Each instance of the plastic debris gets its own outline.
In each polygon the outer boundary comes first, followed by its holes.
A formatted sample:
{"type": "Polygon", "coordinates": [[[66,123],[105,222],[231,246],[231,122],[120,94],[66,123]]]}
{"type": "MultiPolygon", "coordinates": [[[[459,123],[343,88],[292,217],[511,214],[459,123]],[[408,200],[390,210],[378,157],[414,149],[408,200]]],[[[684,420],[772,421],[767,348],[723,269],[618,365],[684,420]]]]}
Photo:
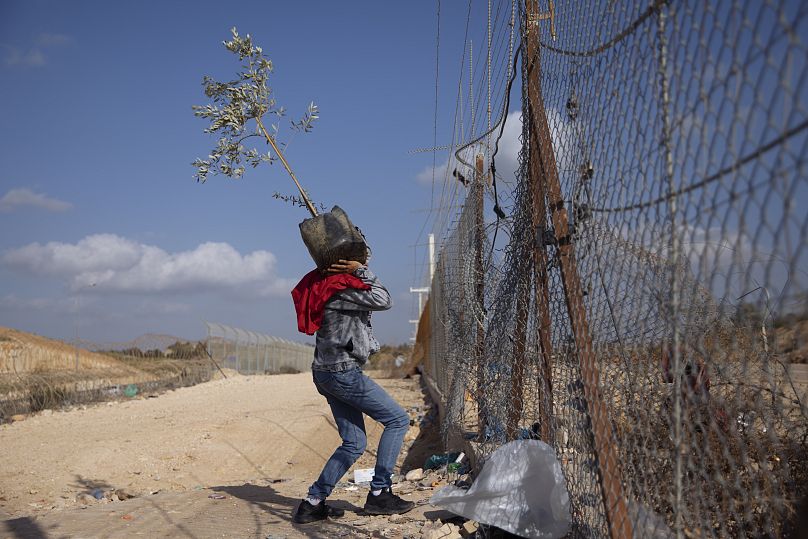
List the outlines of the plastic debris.
{"type": "Polygon", "coordinates": [[[219,500],[226,499],[226,496],[219,494],[212,494],[208,496],[208,498],[216,500],[219,500]]]}
{"type": "Polygon", "coordinates": [[[138,393],[138,389],[136,385],[134,384],[129,384],[125,387],[124,392],[125,397],[131,398],[135,397],[138,393]]]}
{"type": "Polygon", "coordinates": [[[516,440],[502,446],[492,453],[476,480],[467,490],[453,486],[443,487],[432,496],[430,503],[472,520],[502,529],[522,537],[538,539],[561,538],[570,530],[570,509],[569,496],[560,465],[552,447],[538,440],[516,440]]]}
{"type": "Polygon", "coordinates": [[[354,470],[354,483],[358,484],[361,483],[368,483],[372,481],[374,474],[374,468],[367,468],[363,469],[358,469],[354,470]]]}
{"type": "Polygon", "coordinates": [[[454,452],[456,453],[452,453],[437,455],[433,455],[428,458],[425,462],[423,469],[426,470],[441,468],[440,467],[454,461],[459,457],[461,453],[454,452]]]}

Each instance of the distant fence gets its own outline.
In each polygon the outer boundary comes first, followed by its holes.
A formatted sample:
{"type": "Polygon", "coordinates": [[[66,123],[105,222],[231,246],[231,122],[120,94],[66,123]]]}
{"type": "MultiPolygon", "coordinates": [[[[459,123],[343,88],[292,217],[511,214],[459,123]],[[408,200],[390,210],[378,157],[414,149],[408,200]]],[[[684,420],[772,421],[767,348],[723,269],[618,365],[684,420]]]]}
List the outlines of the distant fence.
{"type": "Polygon", "coordinates": [[[143,393],[152,393],[173,388],[187,386],[210,380],[214,369],[203,348],[192,354],[199,345],[168,336],[163,340],[173,343],[161,350],[155,346],[154,339],[147,339],[150,348],[142,350],[132,343],[94,343],[83,341],[79,343],[80,348],[67,343],[7,328],[0,328],[0,423],[10,420],[15,414],[25,414],[45,409],[125,397],[130,398],[143,393]],[[89,350],[104,350],[100,354],[89,350]]]}
{"type": "Polygon", "coordinates": [[[207,340],[208,353],[221,367],[234,369],[243,374],[277,373],[310,370],[314,352],[314,346],[215,323],[206,322],[208,335],[207,340]]]}

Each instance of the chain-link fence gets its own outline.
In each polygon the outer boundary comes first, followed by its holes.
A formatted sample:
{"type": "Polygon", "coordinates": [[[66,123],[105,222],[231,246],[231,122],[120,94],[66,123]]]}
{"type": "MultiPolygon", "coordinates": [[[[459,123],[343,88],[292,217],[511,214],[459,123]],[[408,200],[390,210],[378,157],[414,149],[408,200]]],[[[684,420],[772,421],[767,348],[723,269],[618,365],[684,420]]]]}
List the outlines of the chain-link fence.
{"type": "Polygon", "coordinates": [[[231,368],[243,374],[285,373],[303,372],[310,370],[314,355],[314,346],[257,333],[216,323],[206,322],[208,335],[207,344],[209,356],[222,367],[231,368]]]}
{"type": "MultiPolygon", "coordinates": [[[[491,145],[478,147],[488,160],[477,172],[458,166],[470,185],[444,207],[463,203],[442,243],[429,299],[430,341],[426,367],[444,396],[449,428],[475,434],[484,455],[512,438],[540,438],[555,446],[568,485],[574,537],[646,537],[652,523],[661,522],[677,537],[777,537],[792,534],[796,507],[808,487],[808,426],[805,367],[808,350],[808,173],[808,3],[781,1],[612,1],[539,3],[530,0],[519,6],[516,24],[522,76],[522,146],[514,184],[490,170],[491,145]],[[488,183],[489,171],[500,186],[496,199],[488,183]],[[490,210],[494,203],[505,212],[497,218],[490,210]]],[[[504,98],[494,107],[507,112],[504,98]]]]}
{"type": "Polygon", "coordinates": [[[17,415],[47,409],[118,398],[131,398],[142,394],[209,381],[215,369],[206,354],[204,346],[166,335],[150,335],[125,343],[105,343],[82,341],[69,343],[7,328],[0,328],[0,422],[7,421],[17,415]]]}

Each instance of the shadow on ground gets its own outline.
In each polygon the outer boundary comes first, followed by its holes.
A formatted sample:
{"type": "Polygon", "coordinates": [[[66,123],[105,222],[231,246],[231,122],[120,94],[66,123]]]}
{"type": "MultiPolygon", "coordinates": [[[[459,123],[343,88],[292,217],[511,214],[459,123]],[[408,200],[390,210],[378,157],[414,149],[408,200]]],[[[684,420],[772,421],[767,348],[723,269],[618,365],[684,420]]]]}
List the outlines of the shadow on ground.
{"type": "Polygon", "coordinates": [[[0,533],[5,537],[7,536],[3,534],[10,534],[9,538],[26,539],[46,539],[50,536],[30,517],[21,517],[19,518],[11,519],[0,523],[0,533]]]}
{"type": "Polygon", "coordinates": [[[441,437],[437,406],[431,400],[422,377],[420,384],[424,403],[429,407],[427,412],[421,420],[419,425],[420,431],[416,439],[407,451],[405,458],[401,467],[402,473],[405,473],[410,470],[424,467],[425,461],[431,456],[437,454],[442,454],[445,450],[441,437]]]}
{"type": "MultiPolygon", "coordinates": [[[[355,534],[364,535],[348,523],[341,523],[339,519],[334,519],[302,525],[293,524],[291,520],[293,512],[301,500],[282,495],[270,486],[259,486],[246,483],[238,486],[225,486],[209,487],[212,491],[224,493],[250,503],[256,533],[260,538],[278,528],[288,529],[291,525],[297,532],[313,538],[347,537],[355,534]]],[[[359,513],[361,509],[346,501],[335,500],[328,505],[345,510],[346,514],[350,512],[359,513]]]]}

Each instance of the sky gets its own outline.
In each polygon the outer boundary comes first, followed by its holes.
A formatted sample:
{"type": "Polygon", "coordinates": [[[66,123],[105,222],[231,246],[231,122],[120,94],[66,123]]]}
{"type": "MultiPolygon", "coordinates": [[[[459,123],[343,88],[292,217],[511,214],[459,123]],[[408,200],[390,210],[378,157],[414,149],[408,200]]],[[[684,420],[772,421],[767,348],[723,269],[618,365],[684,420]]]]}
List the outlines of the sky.
{"type": "MultiPolygon", "coordinates": [[[[487,2],[242,2],[235,8],[212,2],[128,3],[0,0],[0,163],[0,325],[71,341],[126,342],[146,333],[170,334],[187,340],[205,337],[205,320],[310,343],[298,332],[289,290],[314,266],[299,236],[298,225],[309,213],[273,198],[273,193],[295,194],[293,183],[278,163],[248,171],[240,180],[211,176],[205,184],[195,182],[192,160],[207,156],[216,143],[190,107],[208,103],[200,86],[203,75],[226,81],[238,72],[238,60],[222,46],[232,27],[251,35],[275,65],[270,84],[279,104],[289,111],[278,134],[293,170],[317,204],[342,206],[365,234],[374,253],[370,265],[391,292],[394,308],[374,317],[374,330],[382,343],[401,344],[412,335],[417,302],[409,287],[427,286],[427,233],[435,232],[439,247],[449,236],[466,189],[450,174],[458,165],[448,151],[421,151],[471,140],[504,111],[507,118],[497,156],[501,203],[509,213],[521,131],[519,80],[506,107],[504,98],[511,60],[511,1],[492,2],[492,83],[485,80],[487,2]],[[310,134],[293,134],[289,126],[314,101],[321,115],[310,134]],[[491,93],[492,121],[486,117],[486,93],[491,93]]],[[[804,30],[808,13],[798,2],[785,2],[786,17],[770,18],[733,6],[733,17],[713,13],[710,39],[691,40],[690,12],[681,9],[671,25],[672,47],[672,106],[676,159],[673,183],[687,185],[729,164],[804,120],[804,45],[775,30],[785,20],[804,30]],[[734,20],[758,20],[755,37],[734,38],[734,20]],[[763,42],[771,56],[757,54],[763,42]]],[[[647,200],[650,189],[668,189],[658,176],[661,161],[634,167],[638,155],[657,155],[655,48],[643,46],[657,26],[647,21],[621,45],[628,48],[586,60],[548,53],[542,67],[546,111],[565,189],[576,183],[584,144],[596,167],[592,185],[597,199],[608,206],[623,200],[647,200]],[[565,110],[568,98],[578,92],[582,98],[578,132],[565,110]]],[[[805,130],[722,180],[690,194],[679,230],[695,273],[700,274],[720,298],[727,294],[728,275],[736,275],[732,299],[759,282],[775,296],[801,298],[808,278],[803,236],[808,223],[799,209],[808,198],[804,172],[805,130]],[[749,199],[707,213],[704,202],[761,180],[749,199]]],[[[602,0],[596,18],[570,4],[557,9],[558,47],[580,49],[607,39],[599,33],[616,33],[645,8],[643,2],[620,7],[602,0]]],[[[661,215],[621,214],[607,224],[626,237],[659,236],[667,205],[660,204],[661,215]]],[[[491,152],[490,140],[463,153],[491,152]]],[[[488,192],[487,224],[495,223],[488,192]]]]}
{"type": "MultiPolygon", "coordinates": [[[[430,1],[399,3],[357,2],[240,2],[238,6],[209,2],[63,2],[1,0],[0,5],[0,122],[4,127],[0,174],[0,325],[66,340],[127,341],[145,333],[163,333],[189,339],[204,338],[206,320],[305,342],[310,339],[298,333],[289,290],[313,265],[299,235],[298,224],[308,212],[272,198],[272,193],[294,194],[294,186],[279,164],[251,170],[240,180],[213,176],[204,185],[194,181],[193,159],[206,156],[216,141],[203,133],[205,121],[194,117],[190,106],[208,103],[199,84],[205,73],[223,80],[237,73],[237,60],[221,46],[232,26],[252,35],[276,66],[270,85],[292,120],[302,115],[312,100],[320,107],[320,117],[312,133],[294,135],[282,122],[280,140],[291,140],[286,158],[317,204],[342,206],[363,230],[374,252],[370,265],[391,292],[394,308],[373,318],[380,342],[405,343],[413,332],[414,298],[408,288],[424,285],[424,211],[432,202],[432,154],[409,150],[447,143],[453,126],[443,121],[435,128],[436,4],[430,1]]],[[[464,47],[464,25],[443,23],[440,56],[455,61],[464,47]]],[[[455,104],[453,91],[441,91],[439,109],[446,112],[455,104]]],[[[444,22],[456,8],[465,19],[466,6],[443,6],[444,22]]]]}

